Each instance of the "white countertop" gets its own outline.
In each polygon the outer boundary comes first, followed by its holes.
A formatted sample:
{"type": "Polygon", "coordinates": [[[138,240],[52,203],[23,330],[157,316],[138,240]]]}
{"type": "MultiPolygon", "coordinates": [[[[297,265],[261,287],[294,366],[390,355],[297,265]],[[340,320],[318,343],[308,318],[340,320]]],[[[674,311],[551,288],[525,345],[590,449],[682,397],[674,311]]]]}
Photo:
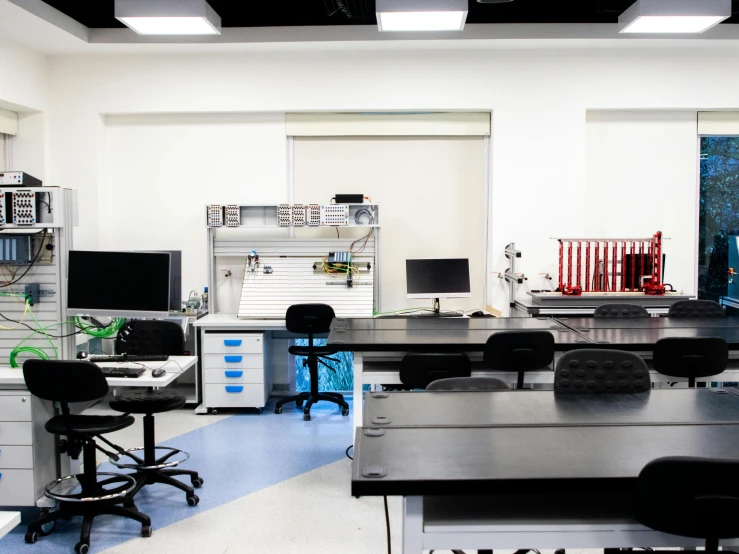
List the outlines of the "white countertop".
{"type": "MultiPolygon", "coordinates": [[[[131,363],[101,362],[97,364],[102,367],[143,367],[147,370],[143,375],[137,378],[107,378],[110,387],[166,387],[186,371],[195,366],[198,358],[194,356],[170,356],[169,361],[158,361],[131,363]],[[167,372],[165,376],[157,378],[152,377],[151,371],[155,369],[164,367],[167,372]]],[[[11,368],[7,366],[0,366],[0,388],[4,386],[25,386],[21,368],[11,368]]]]}
{"type": "Polygon", "coordinates": [[[20,512],[0,511],[0,539],[7,534],[21,522],[21,517],[20,512]]]}
{"type": "Polygon", "coordinates": [[[232,327],[238,329],[273,330],[278,329],[285,329],[285,319],[239,319],[236,314],[210,314],[192,323],[196,327],[208,328],[210,327],[219,328],[232,327]]]}

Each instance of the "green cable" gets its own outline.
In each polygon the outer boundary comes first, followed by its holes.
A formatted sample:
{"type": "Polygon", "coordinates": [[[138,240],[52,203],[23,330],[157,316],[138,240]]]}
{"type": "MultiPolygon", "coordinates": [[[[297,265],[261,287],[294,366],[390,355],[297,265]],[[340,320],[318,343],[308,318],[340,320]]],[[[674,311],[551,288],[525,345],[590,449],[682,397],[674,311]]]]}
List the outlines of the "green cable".
{"type": "Polygon", "coordinates": [[[96,338],[108,338],[113,336],[125,325],[126,319],[124,318],[114,318],[110,325],[101,329],[83,320],[78,315],[75,319],[75,324],[83,333],[96,338]]]}
{"type": "Polygon", "coordinates": [[[11,368],[17,368],[19,367],[16,360],[18,354],[25,352],[34,354],[40,358],[44,360],[49,360],[49,357],[46,352],[38,348],[32,347],[17,347],[12,351],[11,351],[9,359],[11,368]]]}
{"type": "MultiPolygon", "coordinates": [[[[59,360],[59,355],[54,343],[46,331],[46,329],[42,328],[35,315],[31,309],[29,305],[28,310],[32,317],[34,321],[41,330],[42,333],[46,338],[50,344],[55,355],[55,359],[59,360]]],[[[28,305],[29,303],[28,299],[26,302],[28,305]]]]}

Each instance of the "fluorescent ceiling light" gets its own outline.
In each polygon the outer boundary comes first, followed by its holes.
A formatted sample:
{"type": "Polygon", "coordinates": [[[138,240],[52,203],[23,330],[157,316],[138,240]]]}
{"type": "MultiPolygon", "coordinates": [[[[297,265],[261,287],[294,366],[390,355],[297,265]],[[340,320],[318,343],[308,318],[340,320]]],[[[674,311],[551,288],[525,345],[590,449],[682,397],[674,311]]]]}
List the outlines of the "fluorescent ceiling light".
{"type": "Polygon", "coordinates": [[[138,34],[145,35],[213,35],[220,34],[221,19],[206,0],[115,0],[115,17],[138,34]]]}
{"type": "Polygon", "coordinates": [[[619,33],[653,33],[657,34],[674,33],[702,33],[720,23],[731,16],[731,0],[638,0],[619,17],[619,33]]]}
{"type": "Polygon", "coordinates": [[[379,30],[384,32],[403,31],[459,31],[463,30],[468,11],[467,0],[376,0],[377,17],[379,30]]]}

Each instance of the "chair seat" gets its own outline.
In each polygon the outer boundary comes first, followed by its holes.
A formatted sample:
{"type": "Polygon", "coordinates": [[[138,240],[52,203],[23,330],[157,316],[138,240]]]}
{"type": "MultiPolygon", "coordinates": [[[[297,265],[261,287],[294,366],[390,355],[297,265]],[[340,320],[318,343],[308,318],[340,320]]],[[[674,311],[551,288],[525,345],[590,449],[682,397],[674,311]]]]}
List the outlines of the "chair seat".
{"type": "Polygon", "coordinates": [[[111,409],[125,413],[148,414],[166,412],[181,408],[186,404],[186,397],[172,392],[162,391],[140,391],[138,392],[125,393],[115,397],[110,403],[111,409]]]}
{"type": "MultiPolygon", "coordinates": [[[[313,347],[313,354],[319,356],[328,356],[337,353],[337,350],[325,346],[313,347]]],[[[290,346],[288,349],[289,353],[296,356],[307,356],[309,353],[309,348],[306,346],[290,346]]]]}
{"type": "Polygon", "coordinates": [[[510,390],[510,387],[502,380],[490,377],[460,377],[456,378],[450,378],[435,380],[426,387],[426,391],[487,391],[510,390]]]}
{"type": "MultiPolygon", "coordinates": [[[[122,415],[116,416],[100,416],[72,415],[70,419],[72,430],[78,435],[84,437],[90,437],[102,434],[114,432],[129,427],[135,423],[135,417],[122,415]]],[[[56,416],[45,423],[45,430],[52,434],[67,435],[67,425],[64,416],[56,416]]]]}

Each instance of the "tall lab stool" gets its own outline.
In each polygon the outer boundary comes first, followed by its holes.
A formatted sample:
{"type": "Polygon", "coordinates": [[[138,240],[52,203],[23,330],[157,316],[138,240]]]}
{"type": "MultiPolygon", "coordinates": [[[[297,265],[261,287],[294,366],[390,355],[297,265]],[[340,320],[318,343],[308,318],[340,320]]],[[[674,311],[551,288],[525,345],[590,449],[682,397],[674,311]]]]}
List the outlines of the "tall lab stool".
{"type": "MultiPolygon", "coordinates": [[[[675,535],[706,540],[704,553],[713,554],[719,553],[719,540],[739,537],[739,486],[735,480],[739,467],[739,461],[732,459],[721,459],[682,457],[666,457],[651,461],[642,470],[638,478],[637,505],[637,522],[658,531],[675,535]]],[[[722,553],[731,552],[723,549],[722,553]]]]}
{"type": "Polygon", "coordinates": [[[549,367],[553,360],[555,344],[553,334],[547,331],[507,331],[495,333],[488,338],[484,351],[483,359],[487,367],[496,370],[517,372],[517,389],[522,389],[524,385],[524,376],[527,371],[540,370],[549,367]]]}
{"type": "MultiPolygon", "coordinates": [[[[191,506],[196,506],[200,499],[194,492],[194,488],[200,488],[204,481],[195,470],[174,469],[189,458],[189,454],[177,449],[156,446],[155,435],[155,418],[153,414],[166,412],[182,408],[186,403],[186,398],[176,393],[163,390],[125,393],[117,396],[110,403],[111,409],[129,414],[143,414],[144,447],[131,449],[122,452],[133,462],[121,461],[112,461],[118,468],[135,470],[136,485],[131,496],[139,492],[144,486],[156,483],[171,485],[185,492],[187,503],[191,506]],[[192,487],[175,478],[175,476],[189,476],[192,487]],[[157,457],[157,450],[164,451],[163,455],[157,457]]],[[[116,343],[116,352],[139,355],[182,355],[184,351],[184,333],[182,327],[173,321],[162,320],[130,321],[119,333],[116,343]]]]}
{"type": "Polygon", "coordinates": [[[24,363],[23,372],[27,388],[34,396],[60,404],[62,413],[46,422],[45,429],[50,433],[67,437],[62,446],[64,451],[76,461],[82,453],[84,469],[82,474],[66,476],[47,485],[44,495],[59,502],[59,510],[52,512],[43,511],[29,526],[25,538],[26,543],[35,543],[39,537],[47,534],[42,527],[58,520],[79,516],[84,517],[79,541],[75,546],[77,554],[85,554],[89,551],[91,530],[94,518],[101,515],[113,515],[135,520],[142,524],[141,535],[148,538],[152,533],[151,521],[148,515],[139,512],[130,496],[136,484],[133,477],[119,473],[96,472],[96,448],[109,456],[116,457],[96,444],[95,438],[99,438],[109,445],[118,448],[101,435],[121,430],[133,425],[135,419],[129,415],[109,416],[71,415],[69,402],[92,402],[105,397],[109,391],[108,384],[99,367],[92,363],[81,361],[57,361],[29,360],[24,363]]]}
{"type": "Polygon", "coordinates": [[[724,339],[716,337],[707,337],[703,338],[667,338],[657,341],[653,353],[653,359],[654,369],[661,374],[669,376],[688,378],[690,387],[696,387],[696,378],[713,376],[722,373],[728,365],[728,345],[724,339]]]}
{"type": "Polygon", "coordinates": [[[110,402],[111,409],[129,414],[143,414],[144,446],[120,452],[133,461],[110,460],[117,468],[135,470],[132,476],[137,482],[130,494],[132,498],[145,486],[157,483],[170,485],[185,492],[188,505],[195,506],[199,503],[199,497],[194,493],[194,488],[200,488],[204,482],[196,470],[174,469],[189,458],[189,454],[178,449],[156,446],[155,435],[155,421],[154,414],[170,411],[181,408],[186,404],[186,397],[165,391],[140,391],[120,395],[110,402]],[[189,476],[192,487],[175,478],[175,476],[189,476]],[[164,452],[161,456],[157,456],[157,450],[164,452]]]}
{"type": "Polygon", "coordinates": [[[310,372],[310,392],[303,392],[291,397],[284,398],[278,401],[275,408],[275,413],[280,414],[284,405],[294,401],[299,408],[305,403],[303,410],[305,421],[311,421],[310,410],[313,404],[319,401],[327,401],[337,404],[341,407],[343,416],[349,416],[349,406],[345,401],[342,394],[334,392],[319,392],[318,366],[321,364],[334,371],[324,360],[338,361],[328,356],[337,352],[327,347],[318,347],[314,345],[314,335],[328,333],[335,314],[331,306],[323,304],[300,304],[290,306],[286,313],[286,328],[292,333],[308,335],[308,346],[289,346],[289,353],[298,356],[304,356],[303,365],[308,367],[310,372]]]}

